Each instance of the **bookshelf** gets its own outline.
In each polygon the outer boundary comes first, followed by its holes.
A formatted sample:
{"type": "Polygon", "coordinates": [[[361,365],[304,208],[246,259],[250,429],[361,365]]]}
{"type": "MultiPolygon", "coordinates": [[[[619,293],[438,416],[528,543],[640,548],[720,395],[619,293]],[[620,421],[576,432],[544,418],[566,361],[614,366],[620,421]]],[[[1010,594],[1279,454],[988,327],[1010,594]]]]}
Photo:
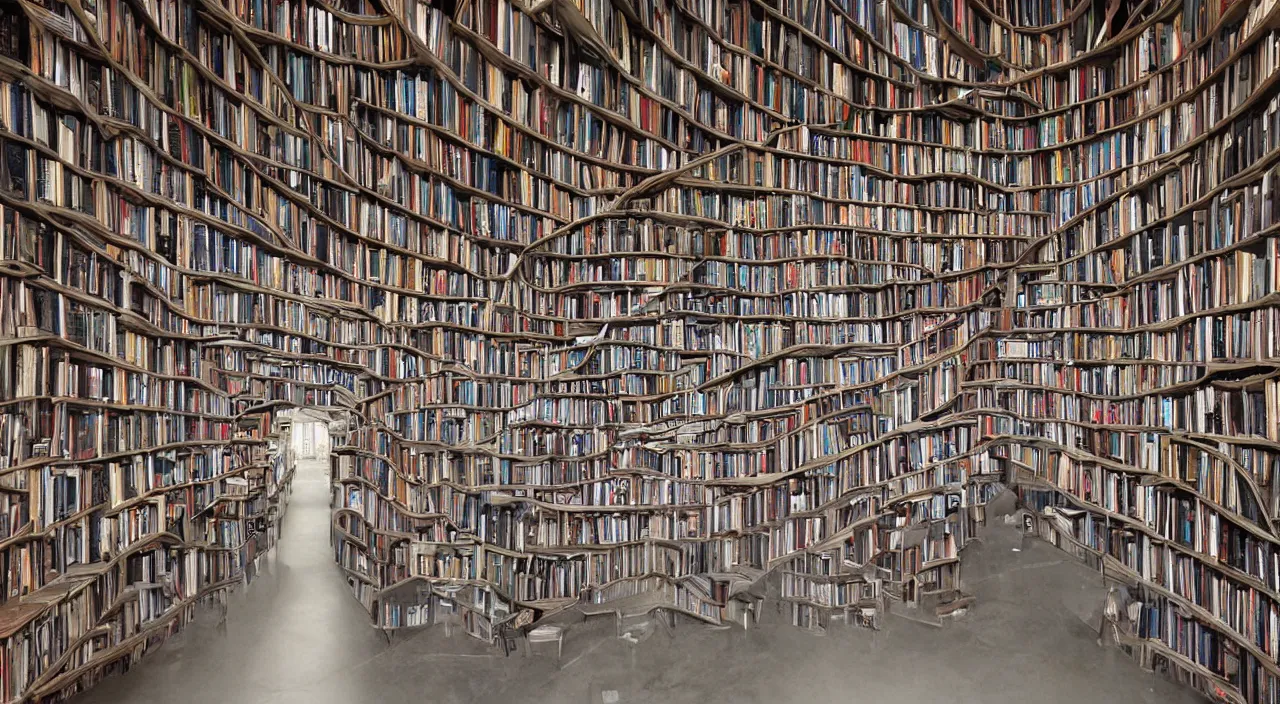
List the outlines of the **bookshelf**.
{"type": "Polygon", "coordinates": [[[1280,135],[1280,11],[1273,0],[1111,3],[1055,0],[481,0],[0,0],[0,478],[7,588],[0,612],[5,701],[66,695],[127,664],[182,624],[194,603],[244,579],[276,534],[290,475],[285,409],[308,406],[349,420],[332,456],[334,559],[375,626],[391,630],[448,621],[487,641],[503,623],[536,621],[565,608],[663,609],[715,624],[741,621],[752,585],[775,574],[795,625],[820,630],[836,617],[871,626],[889,605],[946,612],[964,602],[961,556],[993,496],[1012,484],[1032,514],[1035,531],[1133,588],[1142,610],[1124,644],[1138,659],[1219,697],[1251,704],[1278,700],[1275,639],[1280,392],[1276,374],[1280,245],[1274,211],[1280,135]]]}
{"type": "MultiPolygon", "coordinates": [[[[221,295],[222,261],[257,267],[233,248],[217,250],[225,260],[209,260],[208,223],[222,220],[202,190],[204,148],[194,122],[187,124],[120,62],[146,65],[95,38],[80,7],[6,4],[2,11],[0,166],[0,480],[4,497],[3,562],[1,698],[11,701],[58,700],[128,667],[192,619],[198,602],[224,598],[226,590],[253,578],[259,558],[275,544],[293,476],[285,426],[275,421],[279,403],[307,401],[309,378],[288,379],[294,361],[268,357],[211,318],[198,317],[202,300],[221,295]]],[[[228,291],[244,292],[245,282],[227,279],[228,291]]],[[[125,7],[112,6],[101,19],[106,22],[125,7]]]]}

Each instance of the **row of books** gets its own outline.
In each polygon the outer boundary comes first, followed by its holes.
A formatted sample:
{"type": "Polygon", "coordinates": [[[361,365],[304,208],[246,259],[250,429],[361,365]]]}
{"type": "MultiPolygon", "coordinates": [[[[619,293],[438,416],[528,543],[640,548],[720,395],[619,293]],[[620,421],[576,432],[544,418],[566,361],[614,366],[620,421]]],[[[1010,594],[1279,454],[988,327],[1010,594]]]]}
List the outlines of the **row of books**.
{"type": "Polygon", "coordinates": [[[216,418],[232,416],[236,413],[235,405],[229,398],[212,392],[203,385],[113,366],[94,360],[81,360],[71,356],[72,351],[31,344],[19,344],[0,349],[0,358],[13,365],[6,377],[17,382],[14,390],[5,389],[6,395],[15,399],[50,397],[71,403],[81,400],[86,406],[153,407],[163,405],[175,412],[216,418]]]}

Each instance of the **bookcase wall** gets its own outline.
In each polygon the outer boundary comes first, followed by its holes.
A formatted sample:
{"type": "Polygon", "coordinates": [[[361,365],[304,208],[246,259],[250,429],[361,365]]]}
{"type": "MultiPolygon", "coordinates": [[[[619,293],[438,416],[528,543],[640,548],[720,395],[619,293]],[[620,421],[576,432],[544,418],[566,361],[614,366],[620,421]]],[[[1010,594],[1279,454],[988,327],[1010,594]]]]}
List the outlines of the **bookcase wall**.
{"type": "Polygon", "coordinates": [[[260,546],[244,538],[287,481],[289,463],[265,448],[280,409],[298,405],[350,415],[350,432],[333,453],[335,558],[376,626],[400,629],[455,617],[482,639],[508,619],[536,619],[577,603],[672,609],[716,624],[735,617],[734,600],[765,573],[776,572],[797,626],[897,601],[931,608],[960,602],[960,555],[991,497],[1011,481],[1035,513],[1037,530],[1134,587],[1141,605],[1125,647],[1210,693],[1252,703],[1277,700],[1278,501],[1280,241],[1275,223],[1280,25],[1274,0],[1105,2],[1086,0],[565,0],[0,0],[0,369],[1,500],[6,508],[5,700],[60,695],[139,655],[186,619],[190,602],[237,579],[260,546]],[[157,588],[157,573],[184,587],[157,588]]]}

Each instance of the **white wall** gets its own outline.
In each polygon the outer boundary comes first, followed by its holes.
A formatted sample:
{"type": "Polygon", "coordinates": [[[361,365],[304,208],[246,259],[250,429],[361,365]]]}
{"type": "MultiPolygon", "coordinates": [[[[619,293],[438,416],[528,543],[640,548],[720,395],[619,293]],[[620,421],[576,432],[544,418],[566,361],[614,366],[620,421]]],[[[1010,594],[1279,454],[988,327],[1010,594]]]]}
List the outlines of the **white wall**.
{"type": "Polygon", "coordinates": [[[330,447],[330,442],[327,427],[324,423],[305,421],[293,423],[291,434],[291,440],[295,456],[299,459],[314,459],[327,457],[330,447]]]}

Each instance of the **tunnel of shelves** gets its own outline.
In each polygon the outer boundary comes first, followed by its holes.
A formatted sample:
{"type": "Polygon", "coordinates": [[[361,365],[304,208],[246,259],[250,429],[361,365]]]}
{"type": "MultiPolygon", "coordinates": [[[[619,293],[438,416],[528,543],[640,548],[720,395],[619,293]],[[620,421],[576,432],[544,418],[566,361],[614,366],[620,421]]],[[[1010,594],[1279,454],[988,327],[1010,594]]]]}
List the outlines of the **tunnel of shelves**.
{"type": "Polygon", "coordinates": [[[871,624],[886,607],[947,611],[966,604],[960,559],[993,497],[1011,484],[1032,514],[1035,530],[1133,589],[1142,608],[1124,647],[1211,695],[1251,704],[1280,700],[1280,540],[1275,530],[1280,462],[1280,241],[1275,218],[1280,22],[1274,0],[1109,2],[1048,0],[552,0],[548,2],[373,0],[0,0],[0,474],[5,590],[0,608],[4,701],[61,698],[132,662],[190,618],[193,604],[241,581],[273,540],[292,463],[280,442],[285,408],[305,406],[350,419],[350,432],[333,452],[335,560],[376,627],[407,628],[456,617],[480,639],[571,607],[669,610],[715,624],[744,620],[765,575],[774,575],[794,625],[820,629],[836,618],[871,624]]]}

